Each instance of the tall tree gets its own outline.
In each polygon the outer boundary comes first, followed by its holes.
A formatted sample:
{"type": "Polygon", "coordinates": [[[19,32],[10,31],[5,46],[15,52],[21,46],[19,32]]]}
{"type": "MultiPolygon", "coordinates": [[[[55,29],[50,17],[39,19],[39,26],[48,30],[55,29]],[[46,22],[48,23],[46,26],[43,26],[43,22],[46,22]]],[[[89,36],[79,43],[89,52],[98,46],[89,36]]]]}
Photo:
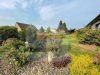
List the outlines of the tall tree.
{"type": "Polygon", "coordinates": [[[67,29],[65,21],[64,23],[61,21],[60,20],[57,31],[63,31],[67,32],[67,29]]]}
{"type": "Polygon", "coordinates": [[[51,31],[49,26],[47,29],[47,33],[50,33],[51,31]]]}
{"type": "Polygon", "coordinates": [[[41,25],[40,32],[41,33],[43,33],[45,31],[43,27],[41,25]]]}
{"type": "Polygon", "coordinates": [[[66,33],[68,29],[67,30],[66,23],[64,22],[62,26],[64,27],[62,28],[66,33]]]}
{"type": "Polygon", "coordinates": [[[62,24],[62,20],[60,20],[57,30],[57,31],[61,30],[62,26],[63,22],[62,24]]]}

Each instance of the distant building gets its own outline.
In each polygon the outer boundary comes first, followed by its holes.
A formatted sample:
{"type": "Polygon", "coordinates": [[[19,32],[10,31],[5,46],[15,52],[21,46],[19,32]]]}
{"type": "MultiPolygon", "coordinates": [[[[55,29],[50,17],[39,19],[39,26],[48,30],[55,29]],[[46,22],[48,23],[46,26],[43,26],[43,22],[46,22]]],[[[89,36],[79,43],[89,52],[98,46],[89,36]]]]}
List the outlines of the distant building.
{"type": "Polygon", "coordinates": [[[99,29],[100,29],[100,14],[90,22],[86,27],[89,27],[94,30],[99,29]]]}
{"type": "Polygon", "coordinates": [[[30,26],[36,29],[37,31],[37,28],[31,24],[27,24],[16,22],[16,25],[15,25],[18,31],[20,31],[24,29],[25,29],[30,26]]]}
{"type": "Polygon", "coordinates": [[[51,32],[56,34],[57,33],[56,29],[51,28],[50,30],[51,32]]]}
{"type": "Polygon", "coordinates": [[[75,29],[72,29],[68,30],[68,33],[71,34],[75,32],[75,29]]]}

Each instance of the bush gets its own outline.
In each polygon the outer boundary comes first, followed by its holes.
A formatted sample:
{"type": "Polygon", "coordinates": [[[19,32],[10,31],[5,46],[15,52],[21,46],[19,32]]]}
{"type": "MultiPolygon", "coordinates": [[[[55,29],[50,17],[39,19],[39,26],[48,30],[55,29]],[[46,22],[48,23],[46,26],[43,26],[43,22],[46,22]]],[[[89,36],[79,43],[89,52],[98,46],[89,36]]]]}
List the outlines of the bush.
{"type": "Polygon", "coordinates": [[[31,52],[28,52],[28,51],[25,46],[24,42],[21,41],[13,38],[14,39],[10,39],[6,40],[2,47],[3,49],[0,50],[5,50],[3,51],[5,52],[1,53],[5,55],[2,55],[2,59],[5,63],[6,61],[8,65],[10,63],[17,66],[21,66],[25,64],[28,60],[28,59],[31,54],[31,52]]]}
{"type": "Polygon", "coordinates": [[[34,42],[32,47],[34,51],[44,51],[45,49],[46,39],[41,39],[43,38],[39,39],[35,39],[37,40],[34,42]]]}
{"type": "Polygon", "coordinates": [[[53,66],[58,68],[65,67],[71,60],[72,59],[68,56],[63,56],[65,57],[54,58],[52,61],[53,66]]]}
{"type": "Polygon", "coordinates": [[[47,39],[46,42],[46,47],[45,45],[46,51],[58,51],[60,47],[62,40],[61,39],[57,39],[51,38],[52,39],[47,39]]]}
{"type": "Polygon", "coordinates": [[[9,38],[17,38],[18,36],[17,29],[15,27],[11,26],[1,26],[0,29],[0,38],[3,40],[5,40],[9,38]]]}
{"type": "Polygon", "coordinates": [[[36,37],[38,38],[36,39],[46,39],[47,37],[47,35],[43,33],[38,33],[36,37]]]}
{"type": "Polygon", "coordinates": [[[1,59],[2,65],[2,69],[4,69],[3,72],[6,73],[4,72],[8,73],[4,75],[16,75],[11,73],[15,73],[13,72],[15,71],[20,67],[24,65],[29,61],[30,61],[31,52],[29,52],[25,46],[24,42],[17,39],[13,39],[15,38],[6,40],[4,44],[3,43],[3,47],[2,45],[0,49],[1,59]]]}
{"type": "Polygon", "coordinates": [[[84,29],[80,29],[77,33],[77,37],[79,38],[79,42],[83,44],[91,44],[100,45],[100,30],[92,30],[88,28],[82,28],[84,29]]]}
{"type": "Polygon", "coordinates": [[[18,32],[18,38],[23,41],[25,41],[26,37],[26,30],[24,28],[22,31],[18,32]]]}
{"type": "Polygon", "coordinates": [[[23,41],[19,40],[16,38],[11,38],[7,39],[5,42],[4,41],[2,45],[9,50],[13,47],[17,49],[19,49],[20,46],[25,46],[25,43],[23,41]]]}
{"type": "Polygon", "coordinates": [[[96,67],[93,63],[95,61],[91,60],[93,59],[89,57],[91,56],[85,55],[81,55],[77,56],[72,56],[72,60],[71,61],[69,69],[70,67],[70,75],[100,75],[100,73],[96,67]]]}
{"type": "Polygon", "coordinates": [[[37,31],[35,28],[31,27],[27,27],[26,30],[26,41],[30,43],[34,43],[35,39],[36,41],[36,37],[37,33],[36,35],[37,31]]]}

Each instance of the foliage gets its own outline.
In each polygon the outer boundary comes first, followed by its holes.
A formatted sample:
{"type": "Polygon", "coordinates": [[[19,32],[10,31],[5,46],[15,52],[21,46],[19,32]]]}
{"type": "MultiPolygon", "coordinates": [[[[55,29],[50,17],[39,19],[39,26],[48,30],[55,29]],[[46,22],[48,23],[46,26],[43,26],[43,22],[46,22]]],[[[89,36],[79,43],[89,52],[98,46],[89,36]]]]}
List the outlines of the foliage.
{"type": "Polygon", "coordinates": [[[97,52],[96,55],[97,59],[97,63],[100,64],[100,52],[97,52]]]}
{"type": "Polygon", "coordinates": [[[25,41],[26,37],[26,30],[24,29],[18,32],[18,36],[20,40],[25,41]]]}
{"type": "Polygon", "coordinates": [[[36,36],[36,40],[35,38],[33,43],[30,43],[32,48],[32,51],[44,51],[45,49],[45,45],[47,36],[43,33],[38,33],[36,36]]]}
{"type": "Polygon", "coordinates": [[[72,56],[72,60],[71,61],[69,69],[70,67],[70,74],[73,75],[99,75],[100,73],[96,67],[93,63],[93,62],[92,58],[88,55],[81,55],[77,56],[72,56]]]}
{"type": "Polygon", "coordinates": [[[45,49],[46,39],[40,38],[42,39],[38,39],[34,42],[32,47],[34,51],[44,51],[45,49]]]}
{"type": "Polygon", "coordinates": [[[45,31],[43,27],[41,27],[39,32],[41,33],[45,32],[45,31]]]}
{"type": "Polygon", "coordinates": [[[43,33],[38,33],[40,34],[37,34],[36,38],[39,39],[46,39],[47,37],[47,35],[43,33]]]}
{"type": "MultiPolygon", "coordinates": [[[[21,41],[16,39],[8,39],[8,40],[4,42],[0,49],[1,58],[2,64],[2,69],[5,69],[5,71],[9,72],[7,71],[11,72],[13,68],[13,70],[14,70],[21,66],[22,66],[28,62],[31,55],[31,51],[30,53],[25,46],[24,42],[21,41]]],[[[12,74],[8,73],[9,74],[11,75],[12,74]]]]}
{"type": "Polygon", "coordinates": [[[49,33],[51,33],[50,27],[48,27],[46,32],[49,33]]]}
{"type": "Polygon", "coordinates": [[[11,38],[7,39],[5,42],[4,41],[2,45],[7,49],[9,50],[10,49],[13,47],[17,49],[19,49],[20,46],[25,46],[24,42],[21,41],[16,39],[17,38],[11,38]]]}
{"type": "Polygon", "coordinates": [[[64,31],[66,34],[67,30],[66,23],[64,21],[64,23],[61,21],[60,21],[58,26],[57,31],[64,31]]]}
{"type": "Polygon", "coordinates": [[[100,72],[100,52],[98,51],[95,56],[97,58],[94,58],[95,63],[97,67],[99,70],[100,72]]]}
{"type": "Polygon", "coordinates": [[[46,51],[58,51],[60,49],[61,41],[63,40],[59,39],[49,38],[51,39],[47,39],[46,42],[46,47],[45,45],[46,51]]]}
{"type": "Polygon", "coordinates": [[[27,27],[26,32],[26,41],[30,43],[34,43],[34,42],[36,39],[36,32],[37,32],[35,28],[31,27],[27,27]]]}
{"type": "Polygon", "coordinates": [[[11,26],[1,26],[0,29],[0,38],[3,40],[5,40],[9,38],[17,38],[18,36],[17,29],[15,27],[11,26]]]}
{"type": "Polygon", "coordinates": [[[71,60],[72,59],[68,56],[61,56],[63,57],[58,57],[53,59],[52,62],[53,66],[55,67],[62,68],[60,67],[65,67],[71,60]]]}
{"type": "Polygon", "coordinates": [[[79,42],[85,44],[93,44],[100,45],[100,30],[92,30],[88,28],[82,28],[84,29],[80,29],[77,33],[77,37],[79,38],[79,42]]]}

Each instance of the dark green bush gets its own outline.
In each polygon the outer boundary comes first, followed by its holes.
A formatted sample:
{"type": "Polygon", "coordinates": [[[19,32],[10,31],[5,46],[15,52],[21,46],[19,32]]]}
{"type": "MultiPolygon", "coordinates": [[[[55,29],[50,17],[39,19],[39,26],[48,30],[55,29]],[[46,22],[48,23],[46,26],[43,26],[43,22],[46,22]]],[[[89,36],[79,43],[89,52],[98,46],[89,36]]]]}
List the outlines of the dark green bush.
{"type": "Polygon", "coordinates": [[[100,45],[100,30],[92,30],[88,28],[82,28],[84,29],[80,29],[77,33],[77,37],[78,37],[80,43],[85,44],[91,44],[100,45]]]}
{"type": "Polygon", "coordinates": [[[3,40],[5,40],[9,38],[17,38],[18,36],[17,29],[15,27],[11,26],[1,26],[0,29],[0,38],[3,40]]]}

